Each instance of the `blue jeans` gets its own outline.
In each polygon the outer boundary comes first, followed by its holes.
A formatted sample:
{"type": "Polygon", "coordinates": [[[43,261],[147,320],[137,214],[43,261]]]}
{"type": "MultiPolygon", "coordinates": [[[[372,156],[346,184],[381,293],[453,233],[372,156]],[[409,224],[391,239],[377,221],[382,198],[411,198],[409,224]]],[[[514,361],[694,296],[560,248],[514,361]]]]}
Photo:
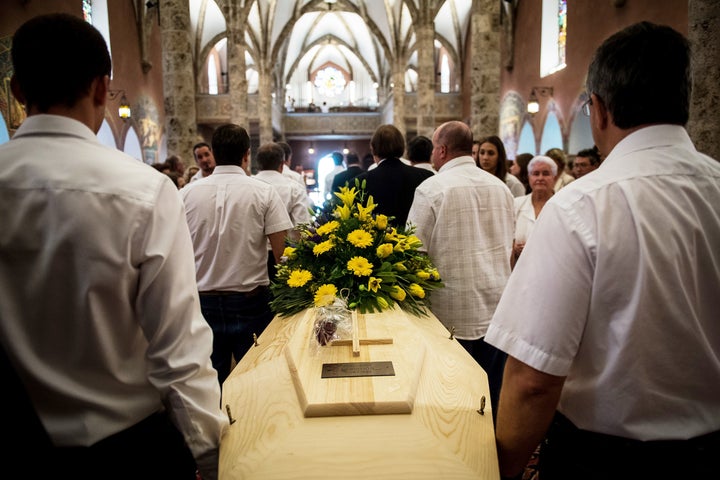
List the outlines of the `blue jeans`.
{"type": "Polygon", "coordinates": [[[230,373],[233,356],[236,362],[240,360],[253,344],[253,334],[260,335],[268,325],[274,316],[270,308],[271,294],[268,287],[261,287],[251,293],[237,292],[217,294],[200,294],[200,303],[203,316],[211,327],[213,332],[213,350],[211,356],[212,363],[218,374],[218,379],[221,386],[230,373]]]}

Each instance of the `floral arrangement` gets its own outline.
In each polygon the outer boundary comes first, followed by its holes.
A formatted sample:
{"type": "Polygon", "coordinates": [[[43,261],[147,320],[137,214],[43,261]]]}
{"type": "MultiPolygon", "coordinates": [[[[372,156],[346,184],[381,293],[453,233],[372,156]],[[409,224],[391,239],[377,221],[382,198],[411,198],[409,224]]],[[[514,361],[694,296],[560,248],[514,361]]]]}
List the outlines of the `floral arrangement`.
{"type": "Polygon", "coordinates": [[[391,217],[372,213],[376,206],[371,195],[366,200],[365,185],[356,180],[354,188],[342,187],[326,205],[312,223],[299,225],[299,240],[288,241],[271,287],[274,298],[271,303],[272,310],[281,316],[291,315],[310,307],[325,307],[334,303],[338,298],[344,301],[348,309],[356,309],[361,313],[379,312],[397,305],[418,315],[427,315],[430,291],[443,286],[439,273],[427,255],[418,250],[423,244],[415,235],[413,225],[400,229],[390,226],[391,217]]]}

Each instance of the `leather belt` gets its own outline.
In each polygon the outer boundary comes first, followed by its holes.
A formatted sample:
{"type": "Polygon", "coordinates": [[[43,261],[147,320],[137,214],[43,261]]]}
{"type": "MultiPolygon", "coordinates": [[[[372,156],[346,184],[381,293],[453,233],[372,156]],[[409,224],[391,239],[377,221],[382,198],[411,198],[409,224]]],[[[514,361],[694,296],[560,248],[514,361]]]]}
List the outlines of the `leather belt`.
{"type": "Polygon", "coordinates": [[[267,291],[268,287],[269,286],[261,285],[251,290],[246,292],[236,291],[221,291],[217,290],[207,291],[200,291],[199,294],[205,296],[225,296],[232,295],[243,296],[247,298],[251,298],[259,295],[267,291]]]}

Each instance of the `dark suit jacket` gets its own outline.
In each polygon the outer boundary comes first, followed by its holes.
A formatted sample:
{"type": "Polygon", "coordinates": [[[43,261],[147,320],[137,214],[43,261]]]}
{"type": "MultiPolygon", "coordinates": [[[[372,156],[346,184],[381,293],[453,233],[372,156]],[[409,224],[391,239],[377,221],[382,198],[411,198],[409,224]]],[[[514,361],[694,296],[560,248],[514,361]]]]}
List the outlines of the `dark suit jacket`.
{"type": "Polygon", "coordinates": [[[351,180],[365,171],[359,166],[355,165],[351,165],[345,170],[336,174],[333,180],[332,187],[332,192],[339,191],[339,188],[345,186],[345,181],[349,182],[349,186],[352,187],[355,183],[351,180]]]}
{"type": "Polygon", "coordinates": [[[397,227],[405,227],[409,211],[413,201],[416,187],[426,179],[433,176],[433,172],[427,170],[406,165],[399,158],[389,158],[379,163],[377,167],[362,174],[357,177],[360,181],[366,179],[366,191],[368,195],[372,195],[377,206],[373,212],[396,217],[391,223],[397,227]]]}

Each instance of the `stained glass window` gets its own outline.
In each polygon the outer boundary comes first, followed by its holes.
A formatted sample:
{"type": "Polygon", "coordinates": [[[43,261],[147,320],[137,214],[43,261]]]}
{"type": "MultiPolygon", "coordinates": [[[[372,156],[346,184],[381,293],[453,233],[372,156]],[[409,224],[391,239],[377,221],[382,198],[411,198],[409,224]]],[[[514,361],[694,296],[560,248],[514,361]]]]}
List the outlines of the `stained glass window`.
{"type": "Polygon", "coordinates": [[[542,0],[542,24],[540,66],[540,76],[544,77],[564,68],[566,59],[567,21],[567,0],[542,0]]]}
{"type": "Polygon", "coordinates": [[[82,0],[82,5],[83,17],[85,21],[91,24],[93,23],[92,20],[92,0],[82,0]]]}
{"type": "Polygon", "coordinates": [[[558,0],[558,55],[559,64],[565,65],[566,61],[566,49],[567,27],[567,0],[558,0]]]}
{"type": "Polygon", "coordinates": [[[315,76],[314,85],[318,90],[321,95],[328,97],[333,97],[342,93],[346,85],[345,77],[341,71],[336,68],[331,66],[328,66],[323,69],[318,71],[315,76]]]}

